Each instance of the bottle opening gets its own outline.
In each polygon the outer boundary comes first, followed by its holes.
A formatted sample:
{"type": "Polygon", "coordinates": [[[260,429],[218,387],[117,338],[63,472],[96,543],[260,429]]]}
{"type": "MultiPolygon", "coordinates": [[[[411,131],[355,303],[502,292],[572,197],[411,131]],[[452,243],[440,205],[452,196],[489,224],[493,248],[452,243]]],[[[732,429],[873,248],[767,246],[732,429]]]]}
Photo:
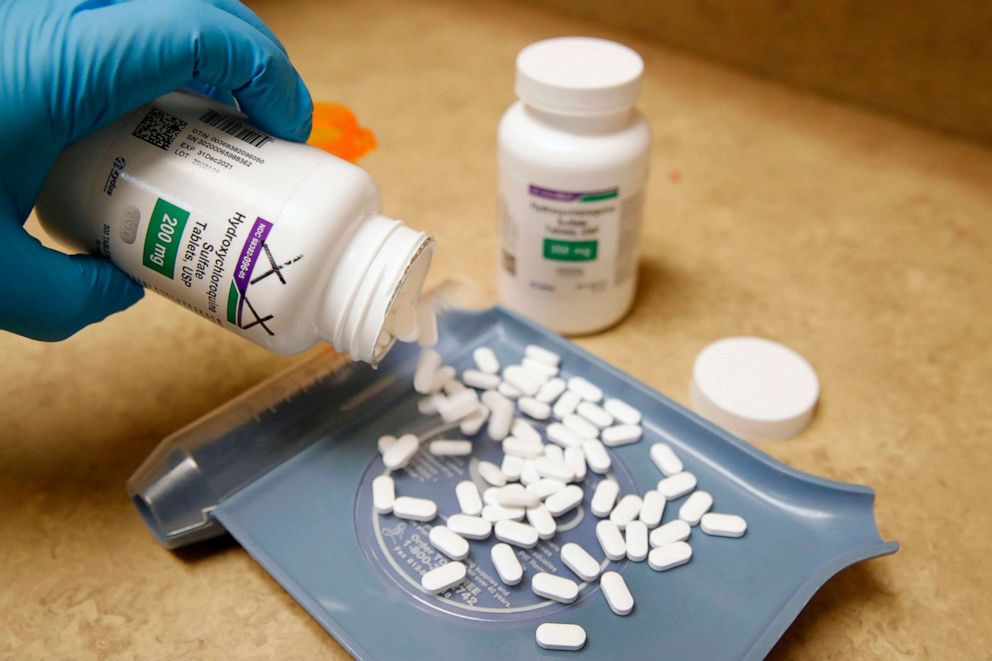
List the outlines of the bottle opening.
{"type": "Polygon", "coordinates": [[[377,214],[364,222],[352,239],[332,279],[319,323],[321,335],[339,351],[349,353],[353,359],[377,365],[396,341],[384,328],[387,316],[395,305],[414,305],[419,298],[433,256],[434,240],[428,234],[411,229],[402,222],[377,214]]]}

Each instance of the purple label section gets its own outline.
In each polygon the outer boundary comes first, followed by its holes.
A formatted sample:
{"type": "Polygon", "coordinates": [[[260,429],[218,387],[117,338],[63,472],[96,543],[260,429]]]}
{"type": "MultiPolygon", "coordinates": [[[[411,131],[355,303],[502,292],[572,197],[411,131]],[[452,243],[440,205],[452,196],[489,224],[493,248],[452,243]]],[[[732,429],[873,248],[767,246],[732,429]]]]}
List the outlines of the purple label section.
{"type": "Polygon", "coordinates": [[[568,202],[581,200],[585,198],[601,198],[613,196],[617,193],[617,188],[606,189],[594,191],[564,191],[551,189],[531,184],[529,186],[529,194],[533,196],[556,201],[568,202]]]}
{"type": "Polygon", "coordinates": [[[272,226],[270,222],[258,216],[250,231],[239,257],[234,275],[234,283],[241,296],[238,305],[237,320],[239,325],[241,324],[242,310],[245,300],[244,295],[249,285],[252,273],[263,245],[272,226]]]}

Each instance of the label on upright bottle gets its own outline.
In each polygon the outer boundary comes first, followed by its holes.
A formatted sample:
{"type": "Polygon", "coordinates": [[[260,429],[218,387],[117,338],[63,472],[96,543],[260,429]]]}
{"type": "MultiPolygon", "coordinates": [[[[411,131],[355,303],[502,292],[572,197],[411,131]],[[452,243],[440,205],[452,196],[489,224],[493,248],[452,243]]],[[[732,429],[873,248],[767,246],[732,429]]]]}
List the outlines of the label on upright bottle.
{"type": "Polygon", "coordinates": [[[563,299],[573,299],[592,293],[605,292],[635,276],[642,203],[641,190],[627,191],[618,186],[597,187],[590,189],[563,189],[525,180],[504,172],[501,202],[503,223],[501,265],[506,274],[520,285],[533,290],[549,292],[563,299]]]}
{"type": "Polygon", "coordinates": [[[194,95],[174,92],[127,117],[104,153],[107,175],[95,177],[89,200],[90,229],[92,246],[142,283],[216,323],[263,344],[278,333],[281,323],[271,309],[305,257],[295,238],[281,243],[276,235],[276,220],[301,180],[319,164],[320,153],[294,143],[278,140],[251,126],[238,112],[194,95]]]}

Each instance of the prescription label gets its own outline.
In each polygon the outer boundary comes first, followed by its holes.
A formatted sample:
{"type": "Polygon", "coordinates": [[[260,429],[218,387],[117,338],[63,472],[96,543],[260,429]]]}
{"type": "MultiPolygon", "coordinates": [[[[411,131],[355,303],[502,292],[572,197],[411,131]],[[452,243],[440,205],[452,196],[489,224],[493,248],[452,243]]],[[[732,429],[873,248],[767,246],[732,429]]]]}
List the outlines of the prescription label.
{"type": "Polygon", "coordinates": [[[92,238],[95,249],[147,286],[214,322],[257,341],[278,336],[282,328],[288,285],[309,276],[306,239],[280,229],[278,220],[300,178],[317,166],[320,156],[299,145],[283,143],[252,127],[240,116],[219,106],[204,109],[201,99],[188,95],[171,95],[155,101],[152,107],[135,114],[130,127],[116,138],[105,155],[107,175],[100,177],[91,193],[95,217],[100,220],[101,232],[92,238]],[[273,177],[271,172],[289,172],[295,176],[273,177]]]}
{"type": "Polygon", "coordinates": [[[528,288],[568,296],[605,292],[635,275],[641,212],[640,192],[629,193],[623,186],[610,186],[585,189],[567,189],[543,185],[522,179],[509,172],[503,172],[502,201],[503,230],[502,235],[502,267],[507,274],[528,288]]]}
{"type": "MultiPolygon", "coordinates": [[[[449,516],[460,512],[455,487],[460,481],[473,481],[482,492],[489,486],[478,474],[479,461],[499,462],[502,452],[498,443],[476,440],[473,455],[469,457],[433,456],[427,449],[432,438],[450,437],[452,429],[444,427],[422,435],[421,450],[405,469],[389,473],[394,480],[397,494],[429,499],[437,504],[438,516],[430,522],[403,520],[392,514],[376,514],[372,502],[372,480],[387,472],[378,454],[370,463],[361,481],[356,501],[355,522],[359,542],[367,559],[411,598],[452,615],[499,621],[521,621],[549,615],[568,607],[537,595],[530,587],[531,577],[543,572],[575,579],[575,574],[560,561],[561,547],[572,541],[588,549],[600,548],[595,536],[596,518],[589,509],[595,486],[602,477],[590,473],[583,486],[584,500],[578,507],[556,519],[557,533],[552,539],[541,541],[532,549],[512,547],[524,571],[523,581],[511,587],[502,582],[491,558],[491,547],[500,542],[493,534],[482,540],[469,540],[470,552],[466,560],[467,580],[439,595],[429,594],[421,585],[422,575],[451,561],[430,543],[429,536],[432,526],[444,525],[449,516]]],[[[628,493],[635,490],[632,478],[619,462],[615,462],[614,471],[607,478],[618,482],[628,493]]],[[[579,580],[584,596],[598,590],[598,582],[589,585],[579,580]]],[[[611,562],[603,559],[603,567],[617,569],[627,561],[611,562]]]]}

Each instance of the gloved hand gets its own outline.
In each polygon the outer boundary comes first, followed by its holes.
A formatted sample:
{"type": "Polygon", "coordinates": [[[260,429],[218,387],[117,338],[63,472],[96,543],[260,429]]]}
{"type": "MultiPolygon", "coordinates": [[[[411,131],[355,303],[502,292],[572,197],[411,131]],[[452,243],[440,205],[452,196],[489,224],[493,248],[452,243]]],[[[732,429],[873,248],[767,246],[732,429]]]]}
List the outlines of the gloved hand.
{"type": "Polygon", "coordinates": [[[64,339],[83,327],[131,305],[141,298],[144,290],[108,261],[94,256],[68,255],[46,248],[22,229],[53,163],[61,149],[159,96],[184,85],[239,106],[261,129],[286,139],[304,141],[310,133],[312,108],[310,95],[277,39],[258,17],[235,0],[0,0],[0,329],[47,341],[64,339]]]}

